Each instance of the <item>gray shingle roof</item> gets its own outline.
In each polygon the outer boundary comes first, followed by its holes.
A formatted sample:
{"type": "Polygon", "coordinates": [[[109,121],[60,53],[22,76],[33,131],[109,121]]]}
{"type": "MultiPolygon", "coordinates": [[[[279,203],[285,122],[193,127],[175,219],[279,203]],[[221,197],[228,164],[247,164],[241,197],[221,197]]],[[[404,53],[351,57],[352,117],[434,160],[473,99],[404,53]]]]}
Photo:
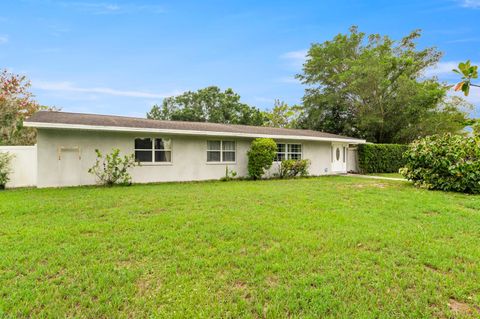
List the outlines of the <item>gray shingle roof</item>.
{"type": "Polygon", "coordinates": [[[314,137],[329,139],[339,139],[358,140],[361,144],[362,140],[333,134],[310,130],[278,128],[253,126],[199,122],[151,120],[149,119],[119,116],[90,114],[48,111],[38,111],[29,118],[24,121],[35,127],[35,123],[98,126],[129,128],[158,129],[173,130],[216,132],[260,135],[270,135],[290,137],[314,137]]]}

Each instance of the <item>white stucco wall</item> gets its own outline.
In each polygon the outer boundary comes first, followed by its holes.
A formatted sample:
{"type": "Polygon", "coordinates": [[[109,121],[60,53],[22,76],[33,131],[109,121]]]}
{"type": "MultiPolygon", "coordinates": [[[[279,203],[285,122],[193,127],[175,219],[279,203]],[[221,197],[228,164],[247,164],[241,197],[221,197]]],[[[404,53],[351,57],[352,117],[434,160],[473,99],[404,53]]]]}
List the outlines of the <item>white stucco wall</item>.
{"type": "Polygon", "coordinates": [[[10,180],[6,185],[7,188],[21,187],[36,186],[37,170],[37,150],[36,146],[0,146],[0,152],[7,152],[13,156],[10,164],[11,172],[9,176],[10,180]]]}
{"type": "MultiPolygon", "coordinates": [[[[239,176],[247,176],[247,153],[252,139],[227,137],[223,139],[236,141],[236,164],[212,163],[206,163],[206,154],[207,140],[219,139],[223,137],[172,136],[153,134],[70,130],[38,129],[38,187],[49,187],[96,184],[95,177],[88,173],[88,169],[94,164],[96,156],[94,150],[98,149],[105,153],[110,151],[114,148],[119,148],[122,154],[134,153],[134,138],[139,137],[159,137],[172,138],[172,163],[164,164],[145,164],[132,168],[130,172],[134,183],[141,183],[171,181],[185,181],[218,179],[224,176],[226,165],[231,170],[235,170],[239,176]]],[[[329,142],[318,142],[307,141],[300,142],[303,146],[303,158],[311,159],[310,175],[330,174],[331,170],[330,156],[331,152],[329,142]]],[[[276,172],[277,167],[275,163],[269,173],[271,175],[276,172]]],[[[287,140],[277,140],[277,142],[290,142],[287,140]]]]}
{"type": "Polygon", "coordinates": [[[358,151],[357,147],[350,147],[348,150],[348,154],[347,171],[350,172],[354,172],[358,173],[359,172],[358,157],[358,151]]]}

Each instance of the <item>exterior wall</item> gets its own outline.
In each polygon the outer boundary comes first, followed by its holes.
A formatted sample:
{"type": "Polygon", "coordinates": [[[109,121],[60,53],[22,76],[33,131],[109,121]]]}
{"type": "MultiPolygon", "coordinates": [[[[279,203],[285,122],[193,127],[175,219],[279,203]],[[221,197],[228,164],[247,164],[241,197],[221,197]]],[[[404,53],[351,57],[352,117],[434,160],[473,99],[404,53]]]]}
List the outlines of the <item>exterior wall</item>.
{"type": "MultiPolygon", "coordinates": [[[[227,137],[223,140],[236,140],[236,163],[232,164],[218,163],[206,163],[206,156],[207,140],[221,139],[223,137],[174,136],[139,133],[68,130],[44,129],[38,129],[38,187],[51,187],[96,184],[95,177],[86,171],[94,164],[96,157],[94,150],[98,149],[104,153],[110,152],[114,148],[120,149],[122,155],[134,153],[134,138],[139,137],[159,137],[172,138],[172,163],[160,163],[144,164],[132,168],[130,172],[134,183],[162,182],[167,181],[186,181],[218,179],[224,176],[226,167],[237,172],[238,176],[247,176],[247,153],[252,139],[227,137]]],[[[302,143],[303,158],[311,159],[310,174],[314,175],[331,174],[330,158],[331,154],[331,142],[304,142],[292,141],[292,143],[302,143]]],[[[279,167],[275,162],[268,175],[273,175],[279,167]]],[[[288,144],[289,140],[277,140],[288,144]]]]}
{"type": "Polygon", "coordinates": [[[5,186],[9,188],[35,186],[37,179],[37,146],[0,146],[0,152],[7,152],[13,155],[10,166],[12,172],[9,176],[10,180],[5,186]]]}
{"type": "MultiPolygon", "coordinates": [[[[311,161],[309,169],[309,174],[317,176],[319,175],[332,174],[331,167],[331,143],[329,142],[295,141],[287,140],[276,140],[276,142],[283,143],[302,144],[302,159],[308,159],[311,161]]],[[[267,173],[266,176],[273,177],[278,171],[280,164],[279,162],[274,162],[272,166],[267,173]]]]}
{"type": "Polygon", "coordinates": [[[347,171],[350,172],[359,173],[358,156],[358,149],[355,147],[350,147],[348,150],[348,156],[347,167],[347,171]]]}

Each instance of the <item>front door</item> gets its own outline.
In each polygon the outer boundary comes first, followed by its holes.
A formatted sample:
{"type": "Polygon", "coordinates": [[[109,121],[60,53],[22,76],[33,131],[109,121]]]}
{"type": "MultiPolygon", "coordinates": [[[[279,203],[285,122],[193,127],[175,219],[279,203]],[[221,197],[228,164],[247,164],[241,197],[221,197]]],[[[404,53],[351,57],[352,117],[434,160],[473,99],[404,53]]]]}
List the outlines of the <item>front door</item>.
{"type": "Polygon", "coordinates": [[[346,167],[347,145],[344,144],[332,143],[331,152],[331,156],[332,172],[341,172],[346,173],[346,167]]]}

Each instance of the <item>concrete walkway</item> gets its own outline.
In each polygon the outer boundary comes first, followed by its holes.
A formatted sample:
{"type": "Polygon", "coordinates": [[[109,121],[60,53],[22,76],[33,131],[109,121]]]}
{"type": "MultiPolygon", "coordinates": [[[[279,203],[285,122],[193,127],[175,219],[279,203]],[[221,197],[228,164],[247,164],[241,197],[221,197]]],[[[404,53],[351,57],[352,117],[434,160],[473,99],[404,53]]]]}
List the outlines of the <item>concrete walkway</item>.
{"type": "Polygon", "coordinates": [[[355,177],[371,179],[386,180],[403,181],[407,182],[408,181],[407,179],[399,178],[387,177],[370,175],[352,174],[347,174],[343,176],[346,176],[355,177]]]}

